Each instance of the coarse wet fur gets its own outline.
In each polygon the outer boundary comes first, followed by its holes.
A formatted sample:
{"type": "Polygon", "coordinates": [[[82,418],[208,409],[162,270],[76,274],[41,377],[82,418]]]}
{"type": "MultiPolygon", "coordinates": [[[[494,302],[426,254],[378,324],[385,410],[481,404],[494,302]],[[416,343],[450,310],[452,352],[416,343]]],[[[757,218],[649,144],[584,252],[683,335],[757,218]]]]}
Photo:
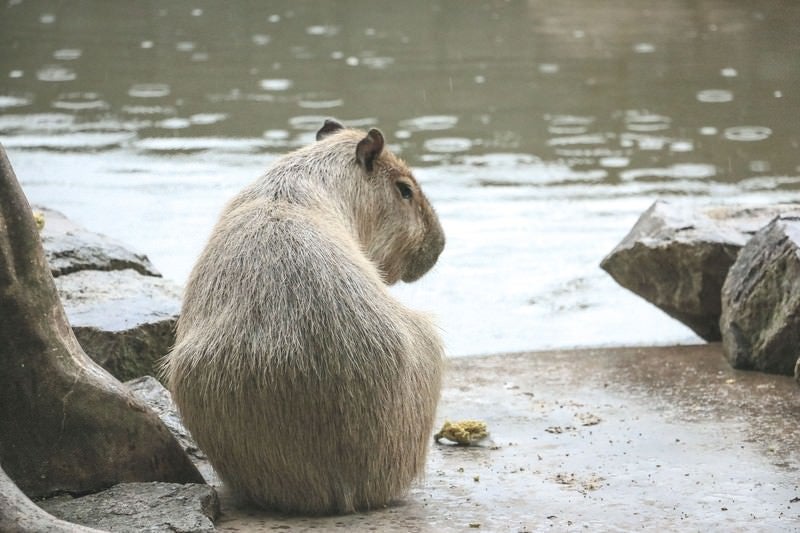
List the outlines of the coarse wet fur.
{"type": "Polygon", "coordinates": [[[329,119],[321,129],[316,143],[279,158],[260,179],[245,188],[226,206],[187,283],[175,346],[164,360],[164,373],[185,423],[225,483],[244,500],[261,507],[302,514],[350,513],[384,506],[404,495],[412,482],[423,470],[441,385],[443,348],[435,327],[426,316],[404,307],[387,291],[387,284],[416,280],[433,266],[444,246],[444,235],[437,217],[406,165],[384,147],[383,135],[376,129],[366,132],[348,129],[329,119]]]}

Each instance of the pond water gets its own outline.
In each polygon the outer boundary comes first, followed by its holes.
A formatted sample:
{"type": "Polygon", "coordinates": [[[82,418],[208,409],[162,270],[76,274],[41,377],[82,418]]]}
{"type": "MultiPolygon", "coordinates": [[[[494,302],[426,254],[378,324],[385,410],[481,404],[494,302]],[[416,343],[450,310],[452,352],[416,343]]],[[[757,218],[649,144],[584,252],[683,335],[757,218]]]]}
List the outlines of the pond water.
{"type": "Polygon", "coordinates": [[[60,210],[89,228],[109,234],[148,254],[164,275],[183,284],[223,204],[280,154],[310,142],[325,117],[336,117],[352,127],[380,127],[395,150],[410,163],[441,217],[449,243],[434,271],[417,283],[392,289],[406,302],[437,316],[451,356],[556,347],[682,343],[699,341],[688,329],[616,285],[597,265],[655,199],[694,203],[759,203],[800,200],[800,3],[793,0],[602,1],[349,1],[335,2],[87,1],[77,2],[9,0],[0,9],[0,135],[29,199],[60,210]]]}

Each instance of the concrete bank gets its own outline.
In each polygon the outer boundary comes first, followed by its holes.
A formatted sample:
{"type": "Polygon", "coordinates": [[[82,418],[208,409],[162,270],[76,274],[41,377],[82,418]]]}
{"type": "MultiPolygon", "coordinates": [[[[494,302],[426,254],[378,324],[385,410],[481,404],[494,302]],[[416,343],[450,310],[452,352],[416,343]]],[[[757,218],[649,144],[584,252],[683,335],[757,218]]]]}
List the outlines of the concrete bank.
{"type": "Polygon", "coordinates": [[[684,347],[571,350],[451,359],[437,421],[479,418],[488,423],[491,438],[481,448],[431,444],[426,477],[403,502],[386,509],[344,517],[292,518],[240,507],[221,489],[223,515],[216,524],[219,531],[325,530],[392,531],[594,531],[635,530],[730,531],[800,531],[800,387],[789,377],[731,370],[719,344],[684,347]]]}

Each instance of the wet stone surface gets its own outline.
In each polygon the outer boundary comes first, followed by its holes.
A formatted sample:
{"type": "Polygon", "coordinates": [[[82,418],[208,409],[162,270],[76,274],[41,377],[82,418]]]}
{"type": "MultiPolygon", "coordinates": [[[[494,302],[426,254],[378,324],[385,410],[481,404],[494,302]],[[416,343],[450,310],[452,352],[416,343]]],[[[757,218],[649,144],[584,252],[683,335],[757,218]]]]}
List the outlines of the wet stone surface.
{"type": "Polygon", "coordinates": [[[195,484],[153,483],[122,483],[102,492],[77,498],[66,496],[57,497],[40,503],[41,507],[58,518],[103,530],[128,533],[210,533],[214,531],[213,519],[219,515],[219,501],[213,488],[207,485],[195,484]]]}
{"type": "Polygon", "coordinates": [[[40,232],[45,255],[70,324],[81,346],[89,356],[120,380],[124,380],[155,373],[156,361],[165,354],[174,341],[174,328],[180,309],[180,288],[173,282],[162,277],[145,255],[134,252],[126,245],[114,239],[81,226],[57,211],[36,204],[34,212],[43,214],[44,226],[40,232]]]}
{"type": "Polygon", "coordinates": [[[722,205],[697,207],[683,203],[672,203],[659,200],[652,204],[641,216],[629,233],[601,262],[601,266],[620,284],[688,326],[701,337],[709,341],[720,341],[721,292],[726,277],[740,250],[756,232],[765,226],[775,217],[782,214],[800,212],[800,204],[781,204],[754,206],[722,205]]]}
{"type": "Polygon", "coordinates": [[[722,313],[720,323],[723,347],[732,366],[743,369],[753,369],[767,372],[793,375],[799,353],[800,337],[800,216],[785,215],[776,218],[760,231],[744,246],[730,270],[722,290],[722,313]]]}
{"type": "Polygon", "coordinates": [[[163,278],[143,275],[131,269],[106,271],[84,270],[55,278],[55,283],[74,333],[85,353],[120,380],[126,380],[145,375],[157,375],[157,361],[167,353],[174,341],[174,329],[180,310],[180,289],[172,282],[163,278]]]}
{"type": "Polygon", "coordinates": [[[797,466],[800,460],[800,395],[792,378],[730,369],[718,344],[690,347],[609,349],[518,354],[451,360],[437,420],[438,429],[444,420],[479,419],[487,422],[491,437],[479,447],[431,444],[426,478],[397,506],[351,516],[316,518],[286,517],[238,507],[222,488],[222,515],[217,524],[218,531],[246,531],[352,529],[388,531],[546,531],[657,530],[789,531],[800,524],[800,490],[797,466]]]}
{"type": "Polygon", "coordinates": [[[43,216],[44,225],[40,233],[46,257],[54,277],[85,270],[100,271],[131,269],[145,276],[161,276],[144,254],[137,254],[120,242],[105,235],[91,231],[77,224],[58,211],[34,204],[33,210],[43,216]]]}

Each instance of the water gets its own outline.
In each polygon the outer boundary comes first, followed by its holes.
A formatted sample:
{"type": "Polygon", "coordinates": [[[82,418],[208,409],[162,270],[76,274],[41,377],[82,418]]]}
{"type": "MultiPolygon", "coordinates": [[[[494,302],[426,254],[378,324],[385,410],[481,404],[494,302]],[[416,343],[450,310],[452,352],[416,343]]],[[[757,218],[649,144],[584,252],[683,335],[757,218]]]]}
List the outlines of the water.
{"type": "Polygon", "coordinates": [[[450,355],[546,348],[618,344],[667,344],[699,341],[688,329],[616,285],[597,264],[628,231],[640,214],[657,198],[692,204],[794,201],[800,198],[800,4],[794,1],[571,1],[486,2],[428,1],[120,2],[101,0],[72,3],[11,0],[0,7],[0,135],[30,199],[62,211],[85,226],[112,235],[147,253],[167,277],[183,283],[224,202],[282,153],[312,141],[324,118],[334,116],[355,127],[381,127],[394,149],[409,162],[439,212],[449,243],[435,270],[418,283],[393,289],[405,302],[438,315],[450,355]]]}

